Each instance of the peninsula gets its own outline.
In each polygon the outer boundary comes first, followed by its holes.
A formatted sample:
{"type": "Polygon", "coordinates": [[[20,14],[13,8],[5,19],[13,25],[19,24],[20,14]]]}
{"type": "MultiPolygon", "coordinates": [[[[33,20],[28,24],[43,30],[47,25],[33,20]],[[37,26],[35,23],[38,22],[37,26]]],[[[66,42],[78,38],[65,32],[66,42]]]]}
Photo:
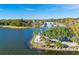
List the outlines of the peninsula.
{"type": "Polygon", "coordinates": [[[48,21],[44,22],[45,23],[41,26],[43,27],[47,27],[47,29],[43,30],[41,28],[40,32],[34,32],[33,37],[30,43],[31,43],[31,47],[36,49],[45,50],[60,51],[79,51],[79,30],[78,32],[79,26],[79,20],[78,20],[71,18],[67,18],[65,19],[57,20],[46,22],[48,21]]]}

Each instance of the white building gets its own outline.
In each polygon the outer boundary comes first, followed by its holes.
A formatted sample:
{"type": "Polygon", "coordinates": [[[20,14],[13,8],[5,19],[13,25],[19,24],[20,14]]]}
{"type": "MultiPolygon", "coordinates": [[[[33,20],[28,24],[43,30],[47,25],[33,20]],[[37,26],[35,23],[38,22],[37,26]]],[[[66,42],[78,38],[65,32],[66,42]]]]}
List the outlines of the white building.
{"type": "Polygon", "coordinates": [[[48,27],[48,28],[57,26],[64,27],[65,27],[65,25],[61,23],[53,22],[46,22],[41,26],[44,27],[48,27]]]}

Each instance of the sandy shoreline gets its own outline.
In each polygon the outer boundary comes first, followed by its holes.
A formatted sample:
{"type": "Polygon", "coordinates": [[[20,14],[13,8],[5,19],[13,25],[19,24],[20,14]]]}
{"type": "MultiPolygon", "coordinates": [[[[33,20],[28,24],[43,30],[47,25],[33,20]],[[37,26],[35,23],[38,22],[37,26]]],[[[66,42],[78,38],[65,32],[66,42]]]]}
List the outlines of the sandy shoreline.
{"type": "Polygon", "coordinates": [[[0,26],[0,28],[8,28],[19,29],[31,28],[33,27],[23,27],[11,26],[7,25],[9,26],[0,26]]]}
{"type": "Polygon", "coordinates": [[[55,47],[49,48],[45,47],[41,47],[34,45],[31,44],[31,40],[30,42],[30,48],[41,50],[52,51],[79,51],[79,47],[75,48],[69,48],[71,47],[67,48],[53,48],[55,47]]]}

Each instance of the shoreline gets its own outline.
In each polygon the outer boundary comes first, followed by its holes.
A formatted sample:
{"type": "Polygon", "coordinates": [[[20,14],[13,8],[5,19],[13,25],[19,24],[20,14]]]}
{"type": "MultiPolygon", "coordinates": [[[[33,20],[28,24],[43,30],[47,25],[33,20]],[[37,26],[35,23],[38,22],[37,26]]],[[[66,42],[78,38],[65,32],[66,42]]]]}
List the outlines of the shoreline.
{"type": "Polygon", "coordinates": [[[41,47],[34,45],[33,46],[30,40],[30,48],[39,50],[52,51],[79,51],[79,47],[77,48],[73,48],[69,47],[67,48],[54,48],[56,47],[49,48],[45,47],[41,47]]]}
{"type": "Polygon", "coordinates": [[[23,29],[30,28],[34,28],[32,27],[26,27],[18,26],[20,27],[16,26],[12,26],[8,25],[9,26],[0,26],[0,28],[6,28],[17,29],[23,29]]]}

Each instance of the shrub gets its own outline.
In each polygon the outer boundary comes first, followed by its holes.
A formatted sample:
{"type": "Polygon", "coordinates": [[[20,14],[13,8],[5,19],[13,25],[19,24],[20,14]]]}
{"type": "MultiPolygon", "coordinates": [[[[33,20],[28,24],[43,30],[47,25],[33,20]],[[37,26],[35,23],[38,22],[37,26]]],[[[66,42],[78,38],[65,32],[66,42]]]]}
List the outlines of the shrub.
{"type": "Polygon", "coordinates": [[[34,36],[38,34],[38,32],[36,31],[34,32],[33,33],[34,36]]]}
{"type": "Polygon", "coordinates": [[[64,45],[60,42],[55,42],[55,47],[58,48],[62,48],[63,46],[64,45]]]}
{"type": "Polygon", "coordinates": [[[35,44],[34,39],[33,37],[32,39],[32,45],[34,45],[35,44]]]}
{"type": "Polygon", "coordinates": [[[79,40],[78,39],[76,43],[79,44],[79,40]]]}
{"type": "Polygon", "coordinates": [[[73,42],[77,42],[78,41],[76,37],[72,37],[71,40],[73,42]]]}
{"type": "Polygon", "coordinates": [[[43,41],[46,41],[46,39],[44,35],[42,35],[41,38],[43,41]]]}
{"type": "Polygon", "coordinates": [[[46,47],[50,47],[50,44],[53,42],[49,41],[44,42],[46,43],[46,47]]]}

